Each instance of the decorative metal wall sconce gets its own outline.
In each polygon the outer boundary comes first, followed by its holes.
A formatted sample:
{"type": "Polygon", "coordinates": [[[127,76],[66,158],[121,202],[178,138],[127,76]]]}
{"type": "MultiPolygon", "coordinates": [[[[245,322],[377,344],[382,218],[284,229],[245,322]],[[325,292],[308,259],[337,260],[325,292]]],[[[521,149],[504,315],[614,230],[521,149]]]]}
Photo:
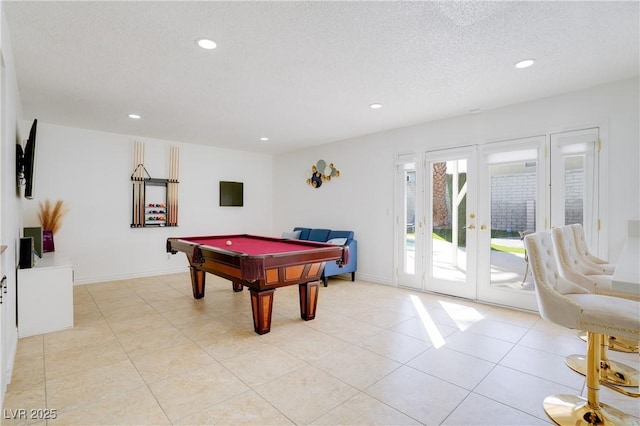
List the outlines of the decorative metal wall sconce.
{"type": "Polygon", "coordinates": [[[320,159],[316,164],[312,166],[311,170],[307,170],[307,176],[306,183],[311,186],[315,188],[319,188],[323,182],[331,181],[332,178],[336,178],[340,176],[340,172],[334,167],[333,163],[327,164],[324,160],[320,159]]]}

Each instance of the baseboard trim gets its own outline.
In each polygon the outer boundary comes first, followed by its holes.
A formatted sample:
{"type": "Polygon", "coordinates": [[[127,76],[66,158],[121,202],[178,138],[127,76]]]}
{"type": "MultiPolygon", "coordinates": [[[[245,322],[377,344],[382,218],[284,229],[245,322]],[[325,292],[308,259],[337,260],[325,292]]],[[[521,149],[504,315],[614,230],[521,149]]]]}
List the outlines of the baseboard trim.
{"type": "MultiPolygon", "coordinates": [[[[82,279],[74,279],[74,285],[80,285],[106,282],[155,276],[189,272],[188,266],[183,266],[181,267],[151,271],[138,272],[126,274],[108,275],[82,278],[82,279]]],[[[392,280],[383,277],[366,274],[362,274],[356,271],[355,276],[357,281],[359,280],[396,287],[392,280]]],[[[332,278],[351,281],[351,274],[347,273],[329,277],[331,280],[332,278]]]]}
{"type": "Polygon", "coordinates": [[[74,279],[74,285],[92,284],[106,282],[140,278],[181,273],[185,273],[189,271],[188,267],[182,266],[184,267],[173,268],[161,270],[140,272],[105,276],[98,276],[79,279],[74,279]]]}
{"type": "MultiPolygon", "coordinates": [[[[380,284],[396,287],[394,283],[388,279],[382,277],[371,275],[366,274],[362,274],[356,271],[355,276],[355,281],[365,281],[380,284]]],[[[329,279],[336,278],[351,281],[351,273],[336,275],[328,277],[329,279]]]]}

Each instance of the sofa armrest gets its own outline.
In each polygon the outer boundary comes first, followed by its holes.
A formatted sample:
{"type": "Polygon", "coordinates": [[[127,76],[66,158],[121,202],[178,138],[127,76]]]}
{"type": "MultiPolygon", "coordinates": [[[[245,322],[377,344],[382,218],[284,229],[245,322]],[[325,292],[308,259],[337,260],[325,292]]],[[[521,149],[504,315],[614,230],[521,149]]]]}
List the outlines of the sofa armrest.
{"type": "Polygon", "coordinates": [[[342,269],[348,268],[349,270],[348,272],[355,271],[357,268],[357,240],[352,239],[347,242],[347,245],[349,249],[349,261],[345,266],[344,264],[342,269]]]}
{"type": "Polygon", "coordinates": [[[357,270],[357,240],[352,239],[347,241],[346,245],[349,250],[349,261],[347,264],[340,266],[335,262],[327,262],[323,274],[323,280],[326,287],[326,278],[331,276],[349,273],[353,274],[352,275],[352,282],[355,278],[355,273],[357,270]]]}

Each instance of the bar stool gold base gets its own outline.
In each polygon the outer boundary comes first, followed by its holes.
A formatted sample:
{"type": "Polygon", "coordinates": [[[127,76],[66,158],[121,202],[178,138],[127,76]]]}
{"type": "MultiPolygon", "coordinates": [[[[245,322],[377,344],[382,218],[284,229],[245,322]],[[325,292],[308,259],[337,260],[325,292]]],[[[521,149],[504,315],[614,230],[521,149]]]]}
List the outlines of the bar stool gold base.
{"type": "Polygon", "coordinates": [[[600,426],[613,425],[640,425],[640,420],[606,404],[600,403],[599,408],[595,409],[591,408],[585,398],[575,395],[560,394],[562,395],[553,395],[545,398],[543,403],[544,409],[548,416],[556,423],[563,426],[568,425],[575,426],[586,425],[596,425],[600,426]]]}
{"type": "MultiPolygon", "coordinates": [[[[625,390],[619,390],[616,386],[631,387],[638,388],[640,383],[640,371],[625,364],[610,360],[602,361],[599,370],[599,379],[602,384],[609,385],[615,385],[614,389],[628,396],[639,397],[638,389],[634,391],[625,390]]],[[[571,369],[582,375],[586,375],[587,365],[586,360],[586,356],[573,354],[566,357],[565,362],[571,369]]]]}
{"type": "Polygon", "coordinates": [[[639,353],[639,345],[637,341],[631,341],[626,339],[618,338],[615,336],[608,336],[608,341],[609,349],[620,352],[633,353],[639,353]]]}
{"type": "MultiPolygon", "coordinates": [[[[633,341],[626,339],[618,338],[615,336],[608,336],[607,342],[608,346],[608,349],[619,352],[630,353],[638,353],[640,349],[639,342],[633,341]]],[[[586,341],[586,332],[581,332],[578,334],[581,340],[586,341]]]]}

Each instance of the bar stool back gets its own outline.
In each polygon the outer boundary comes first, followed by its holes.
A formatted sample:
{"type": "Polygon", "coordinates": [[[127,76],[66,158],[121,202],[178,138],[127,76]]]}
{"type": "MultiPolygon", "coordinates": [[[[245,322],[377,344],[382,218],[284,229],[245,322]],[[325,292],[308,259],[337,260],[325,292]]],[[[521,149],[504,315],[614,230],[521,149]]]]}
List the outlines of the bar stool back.
{"type": "Polygon", "coordinates": [[[587,331],[587,369],[586,373],[587,399],[577,395],[560,394],[546,397],[542,403],[548,416],[559,425],[577,425],[638,424],[638,419],[599,401],[600,379],[600,354],[604,335],[614,334],[632,340],[640,340],[640,302],[603,295],[589,294],[584,288],[561,277],[557,268],[552,238],[548,233],[538,232],[525,237],[525,243],[534,280],[539,312],[542,318],[567,328],[587,331]]]}
{"type": "Polygon", "coordinates": [[[592,293],[612,295],[621,297],[630,296],[628,295],[615,294],[612,290],[612,275],[605,275],[602,269],[598,270],[582,262],[577,251],[574,234],[571,228],[566,226],[551,229],[552,238],[557,254],[559,270],[562,277],[581,286],[592,293]]]}
{"type": "Polygon", "coordinates": [[[576,248],[578,255],[584,263],[596,268],[600,268],[604,274],[612,275],[615,270],[615,265],[610,263],[603,259],[591,254],[587,243],[583,226],[579,223],[568,225],[572,230],[574,235],[576,248]]]}

